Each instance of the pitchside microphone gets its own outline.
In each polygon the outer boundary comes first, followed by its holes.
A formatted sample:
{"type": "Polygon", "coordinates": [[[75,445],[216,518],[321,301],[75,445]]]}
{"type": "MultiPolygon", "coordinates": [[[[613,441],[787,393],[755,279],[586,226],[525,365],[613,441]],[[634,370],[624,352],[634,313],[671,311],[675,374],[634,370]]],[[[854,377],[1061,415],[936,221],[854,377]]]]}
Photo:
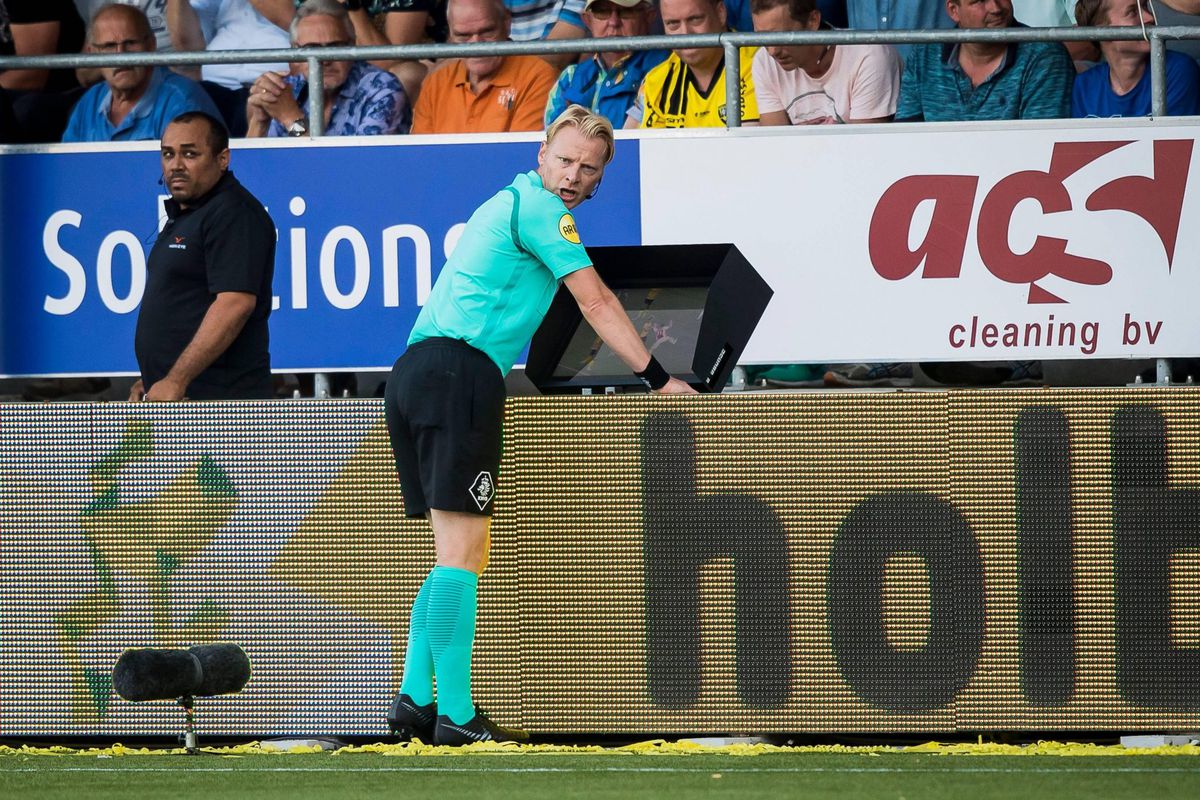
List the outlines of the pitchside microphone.
{"type": "Polygon", "coordinates": [[[128,701],[171,700],[187,697],[220,695],[240,691],[250,678],[250,662],[244,651],[237,644],[219,643],[193,647],[187,650],[175,649],[129,649],[122,654],[113,669],[113,685],[118,694],[128,701]]]}

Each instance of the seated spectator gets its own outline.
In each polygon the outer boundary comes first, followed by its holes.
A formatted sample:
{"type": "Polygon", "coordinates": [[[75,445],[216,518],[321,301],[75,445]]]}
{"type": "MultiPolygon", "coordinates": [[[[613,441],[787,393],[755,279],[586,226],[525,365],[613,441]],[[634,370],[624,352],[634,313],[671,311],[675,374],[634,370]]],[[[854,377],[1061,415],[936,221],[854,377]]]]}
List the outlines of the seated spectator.
{"type": "MultiPolygon", "coordinates": [[[[761,125],[785,125],[888,122],[895,113],[899,91],[900,61],[895,48],[885,45],[806,45],[802,46],[763,46],[754,57],[752,72],[761,125]]],[[[752,0],[755,30],[763,32],[814,31],[826,26],[814,0],[752,0]]]]}
{"type": "MultiPolygon", "coordinates": [[[[412,133],[473,133],[541,130],[546,103],[557,74],[546,62],[536,56],[516,55],[453,59],[433,72],[426,80],[414,111],[412,133]]],[[[509,38],[510,14],[499,0],[450,0],[447,10],[450,41],[456,43],[505,41],[509,38]]]]}
{"type": "MultiPolygon", "coordinates": [[[[83,92],[73,69],[10,69],[0,72],[0,90],[7,91],[17,129],[12,138],[27,142],[56,142],[60,140],[73,107],[83,92]]],[[[29,56],[79,53],[83,47],[85,35],[84,23],[70,0],[5,0],[15,55],[29,56]]]]}
{"type": "MultiPolygon", "coordinates": [[[[156,51],[169,52],[172,48],[169,30],[166,21],[166,0],[74,0],[74,5],[84,21],[91,21],[102,7],[114,2],[137,7],[145,14],[156,41],[156,51]]],[[[103,80],[100,68],[78,68],[75,73],[81,86],[89,87],[103,80]]]]}
{"type": "MultiPolygon", "coordinates": [[[[896,119],[900,121],[956,121],[1056,118],[1069,117],[1071,91],[1075,70],[1066,49],[1060,43],[1044,42],[992,43],[928,44],[915,48],[905,67],[896,119]]],[[[957,26],[963,29],[1000,29],[1020,25],[1013,20],[1011,0],[946,0],[946,10],[957,26]]]]}
{"type": "MultiPolygon", "coordinates": [[[[727,119],[724,49],[718,48],[676,48],[665,62],[651,70],[643,81],[637,100],[628,113],[625,128],[724,127],[727,119]]],[[[722,33],[727,30],[727,12],[723,0],[660,0],[660,11],[666,35],[722,33]]],[[[758,47],[742,47],[740,51],[740,99],[742,125],[758,125],[758,112],[752,77],[752,62],[758,47]]]]}
{"type": "Polygon", "coordinates": [[[145,14],[156,41],[156,50],[161,51],[170,51],[172,45],[166,15],[166,0],[73,0],[76,8],[82,19],[86,21],[93,20],[97,12],[104,6],[114,2],[139,8],[145,14]]]}
{"type": "MultiPolygon", "coordinates": [[[[445,41],[444,0],[342,0],[354,26],[357,45],[364,46],[414,45],[427,41],[445,41]]],[[[416,60],[381,60],[369,62],[381,69],[389,70],[399,79],[410,102],[415,103],[423,80],[428,70],[427,63],[416,60]]],[[[303,0],[295,0],[296,8],[303,4],[303,0]]]]}
{"type": "MultiPolygon", "coordinates": [[[[209,97],[197,83],[162,66],[101,67],[102,81],[86,91],[73,110],[63,137],[63,142],[88,142],[158,140],[172,119],[188,111],[202,111],[213,116],[218,112],[209,97]]],[[[156,41],[146,15],[136,6],[111,3],[97,10],[89,29],[86,48],[89,53],[151,52],[155,50],[156,41]]]]}
{"type": "MultiPolygon", "coordinates": [[[[287,31],[293,18],[293,0],[167,0],[167,20],[174,49],[178,51],[273,49],[287,49],[290,45],[287,31]]],[[[247,127],[245,112],[250,86],[265,70],[285,72],[289,65],[281,64],[214,64],[201,66],[198,77],[193,71],[192,76],[202,78],[202,85],[217,105],[232,137],[244,137],[247,127]]]]}
{"type": "MultiPolygon", "coordinates": [[[[555,40],[584,38],[587,34],[587,29],[581,15],[585,0],[502,0],[510,15],[511,39],[517,41],[555,40]]],[[[579,60],[578,54],[546,54],[540,57],[551,65],[556,75],[570,64],[579,60]]]]}
{"type": "MultiPolygon", "coordinates": [[[[546,108],[544,121],[547,127],[571,105],[577,104],[607,118],[617,129],[624,125],[627,112],[636,99],[641,82],[649,70],[663,62],[669,56],[665,50],[595,53],[589,59],[569,66],[563,71],[551,92],[546,108]]],[[[650,0],[587,0],[582,16],[593,38],[646,36],[656,13],[650,0]]]]}
{"type": "MultiPolygon", "coordinates": [[[[1100,44],[1103,61],[1077,77],[1072,94],[1072,116],[1077,117],[1145,117],[1151,115],[1152,99],[1149,63],[1150,43],[1145,40],[1129,41],[1107,41],[1100,44]]],[[[1200,114],[1200,67],[1195,60],[1182,53],[1167,51],[1166,56],[1167,90],[1167,114],[1173,116],[1200,114]]],[[[1155,25],[1156,19],[1146,0],[1078,0],[1077,17],[1081,27],[1155,25]]]]}
{"type": "MultiPolygon", "coordinates": [[[[389,72],[364,62],[325,61],[322,72],[326,135],[370,135],[407,133],[411,124],[410,106],[399,80],[389,72]]],[[[246,111],[249,137],[308,136],[309,91],[306,63],[294,63],[287,77],[275,72],[266,72],[252,85],[246,111]]],[[[297,10],[291,26],[291,44],[296,47],[345,47],[355,44],[355,31],[345,7],[336,0],[306,0],[297,10]]]]}
{"type": "MultiPolygon", "coordinates": [[[[846,0],[846,11],[849,28],[865,30],[929,30],[954,28],[954,22],[946,12],[946,0],[846,0]]],[[[913,50],[917,45],[903,44],[896,47],[903,61],[907,63],[913,50]]]]}

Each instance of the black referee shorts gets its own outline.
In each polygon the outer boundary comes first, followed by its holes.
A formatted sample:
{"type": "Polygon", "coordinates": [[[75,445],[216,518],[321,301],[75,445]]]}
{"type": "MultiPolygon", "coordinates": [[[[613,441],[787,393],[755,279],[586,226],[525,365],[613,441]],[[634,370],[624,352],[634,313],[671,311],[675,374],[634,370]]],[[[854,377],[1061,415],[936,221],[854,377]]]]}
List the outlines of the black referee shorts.
{"type": "Polygon", "coordinates": [[[505,394],[503,375],[493,361],[481,351],[458,339],[432,338],[413,344],[395,363],[385,390],[386,421],[408,517],[422,517],[431,509],[491,516],[500,456],[505,394]]]}

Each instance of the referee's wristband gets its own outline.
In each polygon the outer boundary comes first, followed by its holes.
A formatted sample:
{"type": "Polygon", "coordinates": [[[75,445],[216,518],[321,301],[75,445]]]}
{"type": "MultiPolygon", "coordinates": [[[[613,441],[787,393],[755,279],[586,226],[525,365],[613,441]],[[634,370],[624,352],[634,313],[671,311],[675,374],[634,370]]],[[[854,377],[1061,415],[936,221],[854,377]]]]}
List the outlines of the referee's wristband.
{"type": "Polygon", "coordinates": [[[670,375],[662,366],[655,357],[651,356],[650,360],[646,367],[641,371],[635,372],[635,374],[651,391],[655,391],[665,386],[670,381],[670,375]]]}

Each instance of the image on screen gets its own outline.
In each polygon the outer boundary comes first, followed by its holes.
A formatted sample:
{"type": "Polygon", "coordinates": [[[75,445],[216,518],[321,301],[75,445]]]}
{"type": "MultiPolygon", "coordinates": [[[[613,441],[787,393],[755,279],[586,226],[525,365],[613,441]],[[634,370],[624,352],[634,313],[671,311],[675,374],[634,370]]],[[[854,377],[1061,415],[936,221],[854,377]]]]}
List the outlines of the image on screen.
{"type": "MultiPolygon", "coordinates": [[[[690,374],[708,290],[706,286],[614,290],[646,347],[668,372],[675,375],[690,374]]],[[[627,374],[630,370],[601,339],[584,319],[575,331],[553,372],[553,377],[564,379],[627,374]]]]}

